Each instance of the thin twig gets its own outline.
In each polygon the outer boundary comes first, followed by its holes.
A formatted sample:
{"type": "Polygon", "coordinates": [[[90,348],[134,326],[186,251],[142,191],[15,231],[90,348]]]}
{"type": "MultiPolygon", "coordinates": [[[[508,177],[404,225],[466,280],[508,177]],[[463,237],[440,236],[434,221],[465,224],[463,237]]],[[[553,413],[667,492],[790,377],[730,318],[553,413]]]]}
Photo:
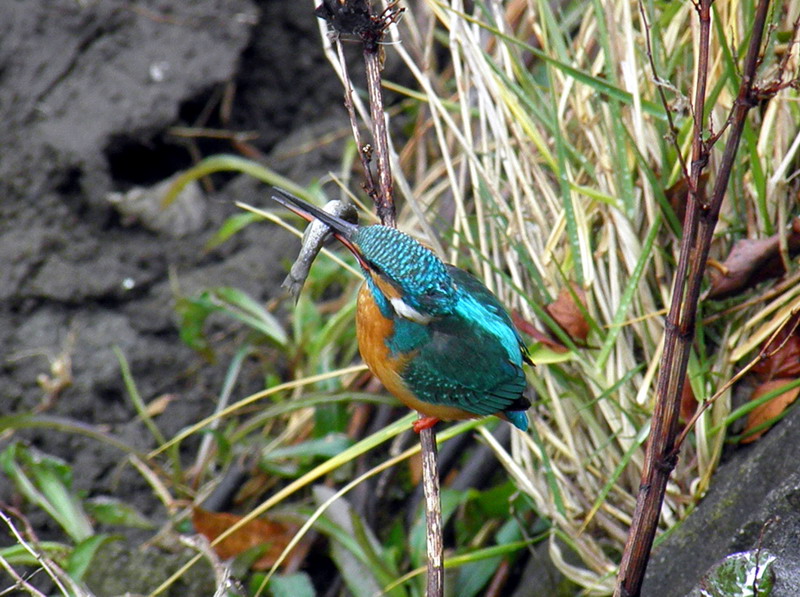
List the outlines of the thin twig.
{"type": "Polygon", "coordinates": [[[717,400],[740,379],[746,375],[753,367],[777,354],[790,339],[800,325],[800,319],[796,318],[797,311],[792,311],[783,323],[773,332],[757,355],[743,368],[727,381],[709,398],[700,405],[692,417],[683,428],[675,442],[675,452],[679,451],[689,433],[703,413],[717,400]],[[768,350],[776,338],[783,332],[786,325],[794,319],[791,330],[785,336],[775,349],[768,350]]]}
{"type": "Polygon", "coordinates": [[[711,0],[700,0],[696,5],[700,27],[700,41],[694,111],[695,116],[689,191],[689,201],[675,276],[671,305],[666,324],[665,343],[657,385],[656,400],[637,501],[615,588],[615,597],[631,597],[639,595],[656,530],[668,479],[677,461],[676,447],[680,402],[690,350],[694,337],[695,321],[706,260],[744,125],[746,114],[753,105],[755,74],[770,0],[759,0],[753,24],[752,35],[745,60],[739,92],[733,108],[733,118],[714,188],[709,200],[698,194],[700,176],[709,159],[710,147],[703,139],[705,100],[707,82],[711,0]]]}
{"type": "Polygon", "coordinates": [[[784,54],[779,64],[777,76],[768,84],[763,87],[758,95],[758,99],[771,97],[783,89],[790,87],[797,87],[800,82],[800,78],[796,75],[787,81],[784,81],[784,77],[788,68],[789,61],[791,58],[793,46],[797,44],[798,31],[800,33],[800,12],[793,23],[791,36],[784,54]]]}
{"type": "MultiPolygon", "coordinates": [[[[35,549],[20,533],[9,516],[8,517],[2,508],[0,508],[0,519],[8,526],[15,538],[18,544],[22,546],[39,564],[58,588],[62,595],[68,595],[72,594],[64,584],[61,577],[62,575],[57,572],[55,564],[46,557],[46,555],[35,549]]],[[[80,595],[84,594],[81,590],[80,595]]]]}
{"type": "Polygon", "coordinates": [[[419,432],[422,452],[422,476],[425,499],[426,520],[427,568],[427,580],[426,597],[442,597],[444,582],[442,521],[441,511],[440,488],[438,470],[438,454],[435,435],[432,427],[419,432]]]}
{"type": "Polygon", "coordinates": [[[681,165],[681,170],[685,179],[689,181],[689,172],[682,152],[678,140],[678,129],[675,124],[670,107],[663,89],[664,85],[660,83],[663,80],[659,77],[652,51],[651,30],[651,26],[646,15],[643,1],[639,0],[638,4],[640,15],[642,20],[645,37],[647,54],[651,70],[661,102],[664,107],[670,133],[670,139],[674,146],[681,165]]]}
{"type": "Polygon", "coordinates": [[[0,555],[0,568],[3,568],[11,576],[14,581],[14,586],[9,587],[1,592],[0,596],[9,594],[14,591],[23,589],[35,597],[48,597],[43,593],[41,592],[19,575],[5,558],[0,555]]]}
{"type": "Polygon", "coordinates": [[[768,289],[760,295],[751,298],[706,317],[702,320],[703,326],[707,326],[715,321],[719,320],[758,304],[769,300],[784,293],[788,289],[794,288],[794,286],[800,282],[800,271],[797,271],[785,278],[774,286],[768,289]]]}
{"type": "MultiPolygon", "coordinates": [[[[754,596],[760,595],[758,587],[758,582],[760,579],[761,574],[760,567],[760,562],[764,539],[766,532],[771,525],[781,520],[778,516],[768,519],[761,527],[755,553],[755,568],[753,576],[753,583],[752,587],[754,596]]],[[[764,593],[769,594],[771,591],[767,588],[764,593]]]]}
{"type": "Polygon", "coordinates": [[[367,80],[367,86],[370,102],[376,158],[380,191],[379,196],[379,201],[376,206],[379,218],[384,225],[394,227],[396,226],[396,211],[393,198],[393,180],[391,172],[391,159],[390,155],[381,87],[381,68],[380,47],[373,52],[365,45],[364,57],[366,66],[367,80]]]}
{"type": "Polygon", "coordinates": [[[358,125],[353,98],[353,92],[352,83],[347,70],[346,60],[343,51],[341,40],[337,37],[336,42],[337,54],[339,58],[343,82],[345,89],[345,98],[344,102],[347,110],[354,139],[356,143],[358,153],[361,161],[365,179],[363,185],[364,190],[376,206],[378,205],[380,200],[372,175],[370,167],[370,157],[362,142],[358,125]]]}

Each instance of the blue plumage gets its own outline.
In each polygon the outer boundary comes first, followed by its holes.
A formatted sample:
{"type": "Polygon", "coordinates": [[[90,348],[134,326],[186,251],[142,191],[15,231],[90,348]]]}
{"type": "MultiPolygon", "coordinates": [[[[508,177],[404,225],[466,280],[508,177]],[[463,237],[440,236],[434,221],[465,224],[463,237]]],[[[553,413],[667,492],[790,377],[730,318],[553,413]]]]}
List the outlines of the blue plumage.
{"type": "Polygon", "coordinates": [[[444,263],[431,251],[406,234],[384,226],[361,227],[348,223],[281,191],[281,196],[273,198],[309,220],[317,218],[330,227],[334,234],[357,258],[364,272],[366,281],[359,295],[357,318],[359,347],[366,362],[388,389],[409,406],[428,416],[413,427],[418,431],[439,419],[465,418],[498,414],[523,431],[528,429],[527,411],[531,404],[524,394],[527,385],[522,363],[530,361],[526,348],[510,317],[496,296],[479,280],[465,271],[444,263]]]}
{"type": "Polygon", "coordinates": [[[484,416],[501,412],[518,428],[527,430],[528,421],[524,411],[531,405],[523,395],[526,385],[522,362],[527,359],[526,349],[509,316],[497,298],[475,277],[461,269],[445,264],[429,250],[407,235],[394,229],[380,226],[359,229],[354,239],[360,248],[370,291],[384,316],[393,320],[393,332],[384,340],[392,356],[404,362],[398,373],[411,392],[426,403],[458,407],[471,414],[484,416]],[[414,310],[412,317],[404,316],[375,279],[376,274],[390,283],[403,303],[414,310]]]}
{"type": "Polygon", "coordinates": [[[396,229],[383,226],[359,227],[353,239],[372,271],[384,277],[398,288],[405,302],[414,309],[426,311],[434,315],[442,315],[450,312],[454,306],[453,295],[453,281],[447,267],[435,254],[408,235],[396,229]]]}
{"type": "Polygon", "coordinates": [[[497,299],[477,278],[453,266],[446,266],[455,284],[449,294],[453,304],[452,311],[423,324],[394,315],[394,333],[385,341],[392,352],[398,356],[411,353],[415,355],[398,373],[412,392],[421,399],[432,404],[455,406],[475,415],[483,416],[503,412],[516,427],[527,430],[527,417],[524,412],[531,404],[523,394],[526,388],[526,380],[522,365],[528,359],[526,349],[510,318],[497,299]]]}

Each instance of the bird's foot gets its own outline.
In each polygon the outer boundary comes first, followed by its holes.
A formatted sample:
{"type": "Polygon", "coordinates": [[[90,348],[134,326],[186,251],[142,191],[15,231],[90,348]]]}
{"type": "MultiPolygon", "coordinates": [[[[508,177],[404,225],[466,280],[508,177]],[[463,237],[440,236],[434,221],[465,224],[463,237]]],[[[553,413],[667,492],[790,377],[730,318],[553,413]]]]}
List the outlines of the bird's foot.
{"type": "Polygon", "coordinates": [[[413,422],[413,426],[412,426],[415,433],[419,433],[423,430],[431,428],[437,424],[440,420],[438,417],[422,417],[413,422]]]}

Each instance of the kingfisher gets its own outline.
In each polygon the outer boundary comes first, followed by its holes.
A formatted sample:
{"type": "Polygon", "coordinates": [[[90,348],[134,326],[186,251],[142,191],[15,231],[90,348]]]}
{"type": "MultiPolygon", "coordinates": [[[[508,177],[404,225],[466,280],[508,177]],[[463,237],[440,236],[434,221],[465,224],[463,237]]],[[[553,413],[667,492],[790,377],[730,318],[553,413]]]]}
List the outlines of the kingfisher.
{"type": "Polygon", "coordinates": [[[533,364],[520,335],[500,301],[479,279],[462,269],[443,262],[429,249],[408,235],[394,228],[381,225],[359,226],[332,215],[276,187],[272,199],[308,221],[320,220],[355,257],[363,271],[364,281],[358,292],[356,317],[357,339],[363,360],[388,391],[421,416],[412,425],[417,433],[441,421],[460,420],[496,415],[523,431],[528,429],[527,410],[531,403],[524,394],[527,386],[523,363],[533,364]]]}

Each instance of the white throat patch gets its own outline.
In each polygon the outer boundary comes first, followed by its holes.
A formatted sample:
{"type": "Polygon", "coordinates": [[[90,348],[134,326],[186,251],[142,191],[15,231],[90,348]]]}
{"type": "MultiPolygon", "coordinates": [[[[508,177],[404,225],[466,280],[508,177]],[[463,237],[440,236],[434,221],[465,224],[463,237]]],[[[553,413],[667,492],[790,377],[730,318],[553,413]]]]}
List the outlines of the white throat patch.
{"type": "Polygon", "coordinates": [[[391,304],[397,314],[406,319],[422,324],[426,324],[430,322],[432,318],[431,316],[422,314],[407,304],[401,298],[398,297],[389,299],[391,304]]]}

